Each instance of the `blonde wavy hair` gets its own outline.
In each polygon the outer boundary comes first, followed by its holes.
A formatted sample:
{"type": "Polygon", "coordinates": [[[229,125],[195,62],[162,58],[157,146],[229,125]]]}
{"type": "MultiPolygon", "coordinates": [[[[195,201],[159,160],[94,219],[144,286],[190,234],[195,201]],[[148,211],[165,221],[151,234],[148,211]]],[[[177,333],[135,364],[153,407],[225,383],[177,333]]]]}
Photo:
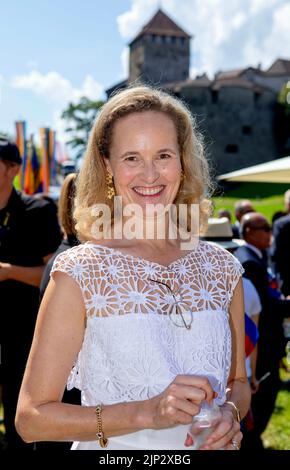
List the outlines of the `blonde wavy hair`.
{"type": "Polygon", "coordinates": [[[74,222],[73,217],[73,213],[75,193],[75,189],[77,177],[77,173],[69,173],[65,178],[62,185],[60,196],[58,204],[58,214],[61,226],[63,230],[67,236],[77,236],[74,222]]]}
{"type": "Polygon", "coordinates": [[[206,230],[208,218],[212,211],[211,203],[209,199],[211,186],[207,161],[205,157],[203,139],[197,128],[196,121],[184,103],[163,91],[146,86],[136,86],[119,92],[110,98],[103,106],[92,129],[84,158],[83,164],[77,179],[74,216],[78,238],[82,241],[92,239],[91,229],[96,218],[91,211],[94,205],[102,203],[110,207],[113,219],[113,201],[107,198],[106,168],[104,158],[109,158],[114,124],[117,120],[132,113],[139,113],[147,111],[155,111],[164,113],[172,119],[176,128],[181,160],[183,176],[178,193],[173,204],[187,204],[188,208],[192,204],[199,204],[200,233],[206,230]]]}

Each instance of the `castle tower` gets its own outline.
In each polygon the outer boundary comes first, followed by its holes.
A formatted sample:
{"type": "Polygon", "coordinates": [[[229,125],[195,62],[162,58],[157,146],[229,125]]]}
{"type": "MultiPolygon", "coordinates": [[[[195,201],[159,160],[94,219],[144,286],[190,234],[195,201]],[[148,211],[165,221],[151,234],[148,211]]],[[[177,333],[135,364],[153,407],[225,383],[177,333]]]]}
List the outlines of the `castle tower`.
{"type": "Polygon", "coordinates": [[[148,82],[155,85],[187,80],[189,76],[190,48],[190,36],[182,29],[161,10],[159,9],[152,19],[143,28],[137,36],[132,41],[129,45],[130,49],[129,70],[129,82],[139,79],[144,82],[148,82]]]}

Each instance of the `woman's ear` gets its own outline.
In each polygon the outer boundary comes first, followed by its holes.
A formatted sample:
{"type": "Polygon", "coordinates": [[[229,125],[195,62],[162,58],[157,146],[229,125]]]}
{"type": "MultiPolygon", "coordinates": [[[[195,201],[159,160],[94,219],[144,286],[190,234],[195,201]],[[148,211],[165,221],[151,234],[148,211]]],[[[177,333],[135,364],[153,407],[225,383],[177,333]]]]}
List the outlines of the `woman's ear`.
{"type": "Polygon", "coordinates": [[[105,165],[105,167],[108,173],[109,172],[112,176],[113,174],[110,160],[108,159],[110,158],[102,157],[105,165]]]}

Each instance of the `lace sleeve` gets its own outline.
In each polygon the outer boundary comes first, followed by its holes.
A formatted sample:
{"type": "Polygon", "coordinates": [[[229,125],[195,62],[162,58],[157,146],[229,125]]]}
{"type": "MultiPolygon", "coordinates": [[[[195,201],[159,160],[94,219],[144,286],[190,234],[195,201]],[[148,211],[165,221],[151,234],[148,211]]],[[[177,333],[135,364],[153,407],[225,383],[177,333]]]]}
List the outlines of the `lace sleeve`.
{"type": "Polygon", "coordinates": [[[53,263],[50,274],[51,278],[55,272],[60,272],[64,273],[73,278],[82,290],[82,274],[81,263],[76,251],[72,248],[65,251],[59,254],[55,259],[53,263]]]}
{"type": "Polygon", "coordinates": [[[232,299],[234,291],[237,285],[239,280],[244,272],[244,269],[238,259],[233,256],[234,255],[229,254],[229,258],[227,261],[227,269],[228,277],[227,281],[228,285],[228,305],[229,305],[232,299]]]}

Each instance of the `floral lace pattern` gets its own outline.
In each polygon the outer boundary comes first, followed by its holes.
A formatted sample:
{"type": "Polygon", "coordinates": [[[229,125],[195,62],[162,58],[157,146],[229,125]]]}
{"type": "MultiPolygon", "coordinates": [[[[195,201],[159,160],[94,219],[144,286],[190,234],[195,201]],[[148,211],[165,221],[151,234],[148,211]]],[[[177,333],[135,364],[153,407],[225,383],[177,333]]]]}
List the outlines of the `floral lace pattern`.
{"type": "Polygon", "coordinates": [[[64,272],[73,278],[81,290],[87,314],[87,324],[82,347],[68,381],[68,388],[76,387],[82,390],[82,402],[87,405],[115,403],[126,401],[148,399],[163,391],[178,374],[193,374],[206,375],[219,395],[218,400],[224,401],[225,391],[231,360],[231,336],[228,319],[228,311],[234,289],[243,270],[238,260],[225,250],[215,245],[200,241],[193,251],[166,266],[107,247],[88,242],[61,253],[55,260],[51,273],[58,271],[64,272]],[[169,315],[173,301],[170,289],[174,292],[176,301],[187,306],[184,316],[193,318],[190,330],[176,326],[170,320],[169,315]],[[167,288],[154,281],[161,281],[171,288],[167,288]]]}

